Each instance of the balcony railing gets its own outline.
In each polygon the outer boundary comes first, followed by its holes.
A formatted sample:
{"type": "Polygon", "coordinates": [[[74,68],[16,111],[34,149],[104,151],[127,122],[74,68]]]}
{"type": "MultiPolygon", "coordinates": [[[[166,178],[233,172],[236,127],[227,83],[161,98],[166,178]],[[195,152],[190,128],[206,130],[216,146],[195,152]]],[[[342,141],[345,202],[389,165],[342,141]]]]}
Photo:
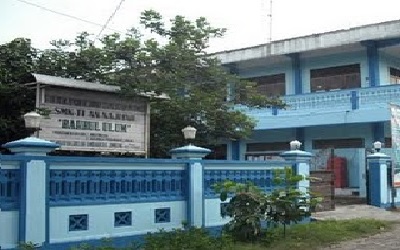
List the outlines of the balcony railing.
{"type": "Polygon", "coordinates": [[[285,109],[267,108],[258,109],[246,108],[241,107],[240,110],[244,111],[250,115],[261,116],[270,116],[275,115],[279,116],[290,115],[300,115],[303,113],[325,113],[334,112],[340,110],[347,111],[360,109],[381,108],[388,107],[388,103],[400,103],[400,85],[386,85],[382,86],[341,90],[325,92],[320,92],[286,96],[281,99],[289,106],[285,109]]]}

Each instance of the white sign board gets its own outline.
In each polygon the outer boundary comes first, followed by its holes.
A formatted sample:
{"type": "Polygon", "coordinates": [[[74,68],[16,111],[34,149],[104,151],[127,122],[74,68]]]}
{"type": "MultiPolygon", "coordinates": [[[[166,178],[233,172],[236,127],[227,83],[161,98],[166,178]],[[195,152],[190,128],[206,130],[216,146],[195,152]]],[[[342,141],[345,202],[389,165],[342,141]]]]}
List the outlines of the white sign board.
{"type": "Polygon", "coordinates": [[[123,99],[116,93],[100,92],[66,88],[52,87],[41,88],[40,108],[44,108],[51,111],[48,119],[43,119],[41,123],[41,130],[39,134],[40,138],[52,141],[60,144],[62,150],[81,151],[114,152],[128,152],[132,153],[145,154],[147,145],[146,140],[148,128],[147,109],[146,98],[137,98],[130,100],[123,99]]]}

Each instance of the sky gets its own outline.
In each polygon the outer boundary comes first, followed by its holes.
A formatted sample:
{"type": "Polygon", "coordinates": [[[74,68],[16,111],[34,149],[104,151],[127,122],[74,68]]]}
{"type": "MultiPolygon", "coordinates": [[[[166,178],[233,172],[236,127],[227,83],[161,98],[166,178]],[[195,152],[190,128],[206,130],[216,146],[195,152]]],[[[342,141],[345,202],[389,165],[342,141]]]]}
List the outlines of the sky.
{"type": "MultiPolygon", "coordinates": [[[[177,15],[181,15],[193,20],[201,16],[205,17],[214,27],[227,28],[227,32],[224,38],[211,40],[208,52],[212,52],[235,49],[252,46],[268,42],[269,38],[276,40],[319,33],[374,23],[400,19],[400,0],[272,0],[272,33],[270,33],[270,20],[267,15],[271,13],[270,0],[203,0],[199,1],[187,0],[122,0],[121,7],[106,27],[123,32],[133,27],[139,27],[139,18],[142,11],[152,9],[160,12],[167,21],[177,15]]],[[[85,30],[96,37],[121,0],[0,0],[0,45],[18,37],[30,38],[34,47],[42,49],[50,47],[49,41],[56,39],[72,39],[79,33],[85,30]],[[20,1],[29,2],[56,11],[93,22],[100,25],[90,24],[44,10],[20,1]]],[[[102,34],[113,33],[113,30],[105,29],[102,34]]]]}

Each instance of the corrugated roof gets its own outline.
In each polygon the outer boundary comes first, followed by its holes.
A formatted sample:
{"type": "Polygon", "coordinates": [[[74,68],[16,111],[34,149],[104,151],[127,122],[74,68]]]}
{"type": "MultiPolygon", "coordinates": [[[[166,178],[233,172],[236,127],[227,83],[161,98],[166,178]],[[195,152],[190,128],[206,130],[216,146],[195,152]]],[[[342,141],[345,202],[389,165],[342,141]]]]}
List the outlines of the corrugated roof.
{"type": "Polygon", "coordinates": [[[84,89],[96,91],[107,92],[116,92],[120,91],[120,87],[119,86],[107,85],[96,82],[86,82],[86,81],[60,77],[46,75],[38,74],[31,74],[35,77],[36,81],[36,82],[47,85],[64,87],[71,88],[84,89]]]}
{"type": "MultiPolygon", "coordinates": [[[[79,80],[68,78],[59,77],[40,74],[32,74],[36,80],[36,82],[46,85],[52,86],[56,86],[70,88],[82,89],[95,91],[106,92],[112,92],[114,93],[119,91],[122,89],[118,86],[108,85],[95,82],[87,82],[83,80],[79,80]]],[[[153,97],[166,99],[170,98],[164,94],[158,95],[153,92],[148,92],[144,93],[137,94],[140,96],[147,97],[153,97]]]]}

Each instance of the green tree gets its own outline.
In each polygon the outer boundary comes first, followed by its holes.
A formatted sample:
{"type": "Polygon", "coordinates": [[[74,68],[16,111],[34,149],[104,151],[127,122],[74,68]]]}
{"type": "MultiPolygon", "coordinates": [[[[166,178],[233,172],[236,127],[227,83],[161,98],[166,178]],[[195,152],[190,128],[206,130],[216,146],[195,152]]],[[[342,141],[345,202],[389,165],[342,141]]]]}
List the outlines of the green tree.
{"type": "Polygon", "coordinates": [[[210,39],[222,37],[226,30],[212,27],[205,18],[199,18],[194,21],[188,20],[182,16],[177,16],[167,24],[159,13],[154,11],[143,11],[140,21],[143,31],[152,33],[153,38],[147,39],[136,29],[132,29],[123,34],[116,33],[107,35],[95,42],[87,32],[81,33],[74,41],[62,40],[52,40],[52,48],[37,52],[34,62],[35,72],[45,74],[100,82],[121,86],[121,94],[128,98],[142,92],[151,92],[168,95],[169,99],[151,98],[151,157],[166,157],[170,149],[184,143],[182,138],[181,129],[189,125],[196,127],[198,135],[195,144],[200,145],[216,144],[222,139],[239,139],[248,137],[255,126],[256,122],[244,113],[234,109],[234,105],[241,104],[257,108],[272,105],[282,107],[281,101],[277,99],[269,99],[259,94],[254,83],[242,80],[238,77],[229,73],[229,70],[223,67],[218,60],[207,52],[210,39]],[[228,87],[232,93],[228,95],[228,87]]]}
{"type": "Polygon", "coordinates": [[[284,236],[286,232],[286,226],[291,224],[300,222],[311,215],[312,209],[323,200],[315,194],[311,193],[309,189],[301,190],[297,185],[304,180],[316,180],[302,175],[296,175],[290,166],[283,169],[278,169],[274,170],[273,185],[273,190],[268,193],[263,192],[261,189],[250,182],[244,183],[238,183],[228,180],[214,185],[216,192],[220,194],[221,201],[226,201],[230,193],[232,196],[228,203],[226,216],[230,216],[232,219],[225,227],[227,231],[233,235],[236,240],[245,241],[250,241],[259,239],[262,235],[262,221],[266,222],[270,227],[278,227],[282,224],[284,236]]]}
{"type": "Polygon", "coordinates": [[[30,40],[28,39],[19,38],[5,44],[0,45],[0,145],[15,140],[29,136],[32,131],[25,129],[24,122],[22,115],[31,110],[35,107],[35,93],[23,85],[23,83],[27,83],[33,80],[30,74],[33,66],[33,59],[35,56],[36,51],[31,47],[30,40]]]}

